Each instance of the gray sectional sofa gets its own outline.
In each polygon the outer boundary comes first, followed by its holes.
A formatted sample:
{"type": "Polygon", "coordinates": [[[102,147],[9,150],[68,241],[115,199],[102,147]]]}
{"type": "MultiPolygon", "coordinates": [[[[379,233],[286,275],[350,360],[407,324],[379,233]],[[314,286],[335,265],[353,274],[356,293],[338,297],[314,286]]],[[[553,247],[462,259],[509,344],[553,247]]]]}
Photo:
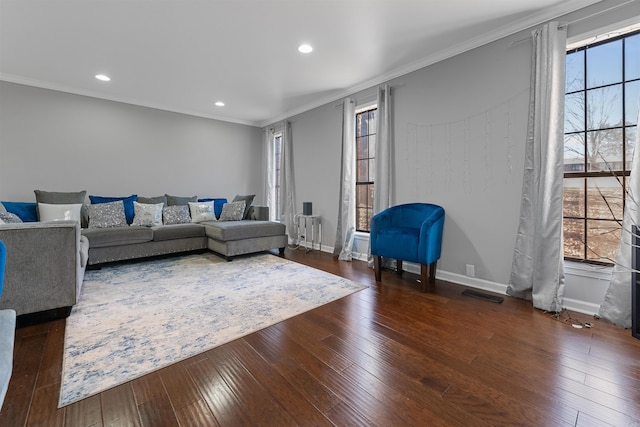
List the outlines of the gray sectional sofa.
{"type": "Polygon", "coordinates": [[[211,250],[229,260],[236,256],[278,248],[283,253],[288,241],[285,226],[279,223],[268,221],[269,212],[267,207],[251,206],[244,220],[235,221],[209,221],[151,227],[139,226],[130,226],[107,228],[81,228],[79,221],[31,222],[12,224],[0,224],[0,239],[7,247],[7,262],[3,296],[0,300],[0,309],[13,308],[17,315],[27,319],[23,324],[68,316],[80,293],[86,267],[112,262],[199,250],[211,250]]]}

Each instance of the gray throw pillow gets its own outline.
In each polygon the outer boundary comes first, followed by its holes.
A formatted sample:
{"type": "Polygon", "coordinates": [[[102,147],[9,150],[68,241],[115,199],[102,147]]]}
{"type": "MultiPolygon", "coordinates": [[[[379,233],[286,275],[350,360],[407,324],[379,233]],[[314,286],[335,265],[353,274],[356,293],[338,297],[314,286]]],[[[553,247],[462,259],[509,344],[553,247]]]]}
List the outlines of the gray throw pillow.
{"type": "Polygon", "coordinates": [[[163,221],[165,225],[191,223],[190,210],[188,205],[175,205],[171,206],[164,207],[163,212],[163,221]]]}
{"type": "Polygon", "coordinates": [[[37,203],[54,204],[82,204],[81,213],[81,227],[87,227],[88,221],[88,211],[85,204],[86,196],[86,191],[72,192],[54,192],[39,190],[34,190],[36,201],[37,203]]]}
{"type": "Polygon", "coordinates": [[[245,201],[245,207],[242,219],[246,219],[248,216],[249,211],[255,197],[255,195],[236,195],[232,201],[233,202],[245,201]]]}
{"type": "Polygon", "coordinates": [[[6,209],[2,203],[0,201],[0,213],[4,213],[7,212],[6,209]]]}
{"type": "Polygon", "coordinates": [[[180,205],[188,205],[189,202],[196,202],[197,200],[197,196],[186,197],[182,196],[174,196],[167,194],[166,193],[167,202],[167,206],[180,205]]]}
{"type": "Polygon", "coordinates": [[[246,202],[242,201],[235,202],[225,203],[223,207],[222,212],[220,216],[219,221],[238,221],[243,219],[245,208],[245,203],[246,202]]]}
{"type": "Polygon", "coordinates": [[[89,228],[102,228],[121,227],[128,226],[125,215],[124,206],[124,202],[121,200],[112,202],[95,204],[91,204],[88,206],[89,216],[89,228]]]}
{"type": "Polygon", "coordinates": [[[164,195],[160,196],[150,197],[144,197],[138,196],[137,201],[137,202],[145,204],[154,204],[163,203],[165,207],[166,205],[167,207],[167,197],[164,195]]]}

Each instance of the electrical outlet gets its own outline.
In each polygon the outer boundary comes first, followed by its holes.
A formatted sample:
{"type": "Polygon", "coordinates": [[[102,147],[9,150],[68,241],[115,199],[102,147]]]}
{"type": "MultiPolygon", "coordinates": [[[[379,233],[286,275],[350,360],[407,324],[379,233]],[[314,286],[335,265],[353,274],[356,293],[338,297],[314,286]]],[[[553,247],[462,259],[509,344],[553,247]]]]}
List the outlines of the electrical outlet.
{"type": "Polygon", "coordinates": [[[466,264],[466,275],[469,277],[475,277],[475,266],[471,264],[466,264]]]}

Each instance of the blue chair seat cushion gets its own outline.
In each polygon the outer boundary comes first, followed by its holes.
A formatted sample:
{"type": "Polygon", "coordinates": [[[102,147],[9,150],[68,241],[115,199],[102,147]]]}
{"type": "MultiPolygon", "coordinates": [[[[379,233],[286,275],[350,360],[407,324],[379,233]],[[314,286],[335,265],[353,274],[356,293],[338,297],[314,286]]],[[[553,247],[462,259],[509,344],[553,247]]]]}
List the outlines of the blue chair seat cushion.
{"type": "Polygon", "coordinates": [[[413,227],[387,227],[378,230],[375,247],[370,248],[373,255],[378,255],[389,258],[398,259],[410,262],[419,262],[418,253],[418,243],[421,229],[413,227]]]}

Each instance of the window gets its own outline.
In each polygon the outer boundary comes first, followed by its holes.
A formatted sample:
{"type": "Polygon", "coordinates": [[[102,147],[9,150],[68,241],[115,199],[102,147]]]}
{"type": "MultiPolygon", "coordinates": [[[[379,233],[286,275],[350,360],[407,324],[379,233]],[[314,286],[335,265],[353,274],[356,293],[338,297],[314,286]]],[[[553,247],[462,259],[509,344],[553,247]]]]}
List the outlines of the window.
{"type": "Polygon", "coordinates": [[[376,122],[375,117],[377,106],[370,106],[356,111],[356,180],[356,231],[366,232],[370,232],[370,220],[373,213],[374,179],[375,173],[376,122]]]}
{"type": "Polygon", "coordinates": [[[281,179],[282,157],[281,155],[282,151],[282,133],[276,133],[273,138],[274,165],[273,169],[274,173],[274,205],[275,203],[274,210],[275,220],[280,222],[281,212],[281,179]]]}
{"type": "Polygon", "coordinates": [[[636,31],[598,43],[570,50],[566,57],[565,117],[564,130],[564,183],[563,216],[564,253],[566,259],[599,263],[613,263],[621,236],[622,222],[626,190],[637,131],[638,99],[640,95],[640,32],[636,31]]]}

